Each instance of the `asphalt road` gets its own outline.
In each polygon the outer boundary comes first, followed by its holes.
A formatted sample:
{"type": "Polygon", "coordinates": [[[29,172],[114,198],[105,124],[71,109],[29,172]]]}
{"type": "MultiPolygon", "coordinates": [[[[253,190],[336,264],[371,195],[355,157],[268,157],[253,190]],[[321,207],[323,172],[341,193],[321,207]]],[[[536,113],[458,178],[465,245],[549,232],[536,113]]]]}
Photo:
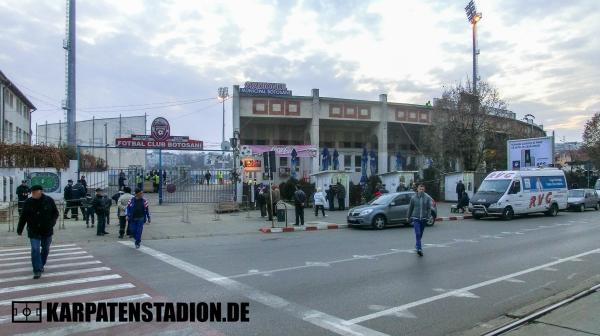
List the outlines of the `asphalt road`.
{"type": "MultiPolygon", "coordinates": [[[[187,302],[191,301],[250,302],[250,322],[171,325],[144,331],[145,334],[179,334],[237,335],[440,335],[459,333],[509,312],[570,288],[600,273],[600,212],[588,211],[584,213],[561,213],[558,217],[532,216],[506,221],[493,219],[480,221],[470,220],[438,223],[424,232],[425,256],[420,258],[413,252],[414,240],[412,228],[397,228],[380,231],[354,229],[276,234],[264,234],[185,239],[145,241],[141,250],[132,249],[131,243],[100,243],[83,246],[84,250],[127,279],[154,300],[187,302]]],[[[97,326],[95,335],[120,332],[136,334],[143,331],[132,324],[124,326],[97,326]]],[[[46,327],[58,333],[87,330],[59,325],[46,327]]]]}

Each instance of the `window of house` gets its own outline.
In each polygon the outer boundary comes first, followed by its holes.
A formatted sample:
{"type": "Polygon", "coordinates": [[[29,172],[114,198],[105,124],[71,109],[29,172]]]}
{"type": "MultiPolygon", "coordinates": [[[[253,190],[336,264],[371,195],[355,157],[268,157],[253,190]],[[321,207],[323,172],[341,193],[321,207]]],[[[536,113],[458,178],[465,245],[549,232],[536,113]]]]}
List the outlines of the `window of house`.
{"type": "Polygon", "coordinates": [[[351,168],[352,164],[351,166],[352,156],[348,155],[344,155],[344,167],[347,168],[351,168]]]}
{"type": "Polygon", "coordinates": [[[287,167],[288,165],[288,157],[280,157],[279,160],[279,166],[282,167],[287,167]]]}
{"type": "Polygon", "coordinates": [[[361,172],[361,155],[356,155],[355,157],[354,155],[354,160],[355,172],[361,172]]]}

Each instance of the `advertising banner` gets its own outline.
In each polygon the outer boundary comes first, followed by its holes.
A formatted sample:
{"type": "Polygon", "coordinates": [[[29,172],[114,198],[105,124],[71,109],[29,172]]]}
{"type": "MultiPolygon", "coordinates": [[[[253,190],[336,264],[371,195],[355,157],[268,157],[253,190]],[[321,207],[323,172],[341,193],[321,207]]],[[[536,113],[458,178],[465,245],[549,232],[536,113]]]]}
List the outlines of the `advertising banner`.
{"type": "Polygon", "coordinates": [[[507,140],[507,166],[509,170],[518,170],[529,167],[547,167],[553,164],[553,157],[554,141],[553,137],[544,137],[540,138],[507,140]]]}
{"type": "Polygon", "coordinates": [[[244,156],[259,155],[265,152],[274,151],[276,156],[291,157],[292,155],[292,151],[295,149],[298,157],[315,157],[319,154],[316,146],[308,145],[243,145],[241,148],[241,155],[244,156]]]}

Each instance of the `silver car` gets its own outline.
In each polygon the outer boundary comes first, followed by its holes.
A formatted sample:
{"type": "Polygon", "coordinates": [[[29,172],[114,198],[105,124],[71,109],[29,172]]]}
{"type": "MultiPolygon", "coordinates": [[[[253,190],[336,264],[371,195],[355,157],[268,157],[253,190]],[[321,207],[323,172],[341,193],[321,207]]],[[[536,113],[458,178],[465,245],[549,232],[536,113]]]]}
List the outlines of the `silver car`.
{"type": "Polygon", "coordinates": [[[587,208],[593,208],[598,211],[600,207],[599,201],[600,202],[597,192],[593,189],[572,189],[568,191],[568,201],[567,199],[569,209],[576,210],[583,212],[587,208]]]}
{"type": "MultiPolygon", "coordinates": [[[[347,216],[348,227],[357,226],[371,227],[375,229],[382,229],[389,226],[406,225],[410,224],[407,214],[410,200],[416,193],[412,192],[406,192],[386,193],[373,200],[367,204],[350,209],[347,216]]],[[[434,225],[437,214],[436,205],[432,198],[432,210],[431,217],[426,226],[434,225]]]]}

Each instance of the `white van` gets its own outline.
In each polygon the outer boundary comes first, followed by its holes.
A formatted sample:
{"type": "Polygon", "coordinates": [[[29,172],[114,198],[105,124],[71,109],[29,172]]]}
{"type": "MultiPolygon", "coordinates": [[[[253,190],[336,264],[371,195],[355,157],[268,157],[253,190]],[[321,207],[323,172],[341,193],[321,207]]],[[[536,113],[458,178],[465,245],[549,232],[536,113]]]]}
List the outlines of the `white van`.
{"type": "Polygon", "coordinates": [[[534,168],[520,171],[498,171],[490,173],[484,180],[473,197],[469,209],[476,220],[486,216],[500,216],[507,220],[511,219],[516,215],[542,212],[550,216],[556,216],[559,211],[567,209],[567,198],[568,190],[565,176],[562,170],[555,168],[534,168]]]}

